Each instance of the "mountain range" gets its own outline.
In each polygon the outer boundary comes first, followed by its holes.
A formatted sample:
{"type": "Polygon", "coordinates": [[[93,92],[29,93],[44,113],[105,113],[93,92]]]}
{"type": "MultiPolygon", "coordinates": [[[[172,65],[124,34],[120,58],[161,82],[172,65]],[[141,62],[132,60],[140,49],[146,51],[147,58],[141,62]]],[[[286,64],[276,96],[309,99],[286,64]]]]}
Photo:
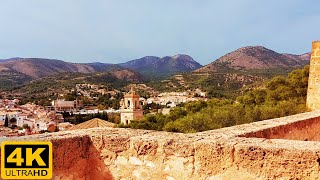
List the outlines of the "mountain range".
{"type": "Polygon", "coordinates": [[[0,89],[9,89],[28,83],[28,82],[46,77],[53,76],[65,73],[74,73],[80,78],[88,77],[90,79],[96,78],[101,80],[101,77],[110,78],[116,80],[122,80],[134,82],[142,82],[143,78],[141,74],[135,71],[115,65],[102,63],[89,63],[85,64],[65,62],[66,61],[48,59],[36,58],[14,58],[16,59],[5,60],[0,63],[0,89]]]}
{"type": "Polygon", "coordinates": [[[238,71],[263,70],[268,69],[278,69],[297,68],[305,65],[309,63],[311,53],[306,53],[301,55],[285,54],[278,53],[272,50],[266,48],[262,46],[249,46],[240,48],[225,55],[221,57],[209,64],[203,67],[196,70],[195,72],[215,72],[238,71]]]}
{"type": "MultiPolygon", "coordinates": [[[[13,87],[17,85],[21,85],[36,79],[63,73],[71,73],[90,74],[93,78],[97,74],[108,73],[108,77],[115,77],[116,79],[140,82],[144,80],[141,76],[166,77],[178,73],[192,72],[195,73],[231,73],[248,72],[260,70],[264,70],[277,69],[281,71],[290,69],[290,70],[301,67],[309,63],[310,53],[306,53],[301,55],[287,54],[282,54],[261,46],[249,46],[240,48],[221,57],[209,64],[204,66],[201,65],[188,55],[180,54],[172,56],[159,57],[153,56],[146,56],[139,59],[131,60],[125,63],[115,64],[110,64],[97,62],[93,63],[74,63],[51,59],[37,58],[18,58],[4,59],[0,60],[0,88],[8,86],[13,87]]],[[[273,71],[267,71],[272,75],[273,71]]]]}
{"type": "Polygon", "coordinates": [[[0,63],[0,70],[1,72],[6,71],[18,72],[31,77],[32,78],[38,78],[64,72],[70,72],[89,73],[98,72],[102,69],[104,69],[111,66],[112,65],[102,63],[98,66],[94,64],[87,64],[71,63],[60,60],[56,60],[39,58],[19,58],[11,60],[10,60],[0,63]]]}
{"type": "Polygon", "coordinates": [[[278,53],[274,51],[261,46],[246,46],[248,47],[243,47],[229,53],[215,60],[211,63],[196,70],[191,73],[186,73],[171,77],[163,81],[153,83],[152,86],[155,87],[161,91],[170,91],[194,89],[199,88],[207,92],[208,97],[236,97],[239,92],[258,86],[266,80],[278,75],[285,75],[295,69],[297,69],[309,64],[310,53],[306,53],[301,55],[287,54],[278,53]]]}
{"type": "Polygon", "coordinates": [[[38,78],[64,72],[91,73],[109,71],[113,69],[131,69],[143,74],[168,75],[173,74],[179,72],[186,72],[191,71],[197,69],[202,66],[198,62],[194,61],[190,56],[186,55],[177,55],[172,57],[168,56],[162,58],[153,56],[148,56],[138,59],[129,61],[125,63],[117,64],[111,64],[95,62],[96,63],[72,63],[59,60],[39,58],[15,58],[3,60],[0,60],[0,72],[4,72],[19,73],[23,74],[32,78],[38,78]]]}
{"type": "Polygon", "coordinates": [[[203,67],[191,57],[188,55],[177,54],[179,55],[171,56],[166,56],[161,58],[159,57],[151,56],[147,56],[142,58],[129,61],[125,63],[119,64],[120,66],[132,69],[146,75],[151,74],[159,76],[163,75],[164,76],[165,76],[181,72],[189,72],[197,69],[201,67],[203,67]]]}
{"type": "MultiPolygon", "coordinates": [[[[131,82],[142,82],[145,78],[145,76],[164,77],[179,72],[186,72],[194,70],[202,66],[199,63],[193,60],[190,56],[184,55],[178,55],[170,57],[168,56],[162,58],[150,56],[120,64],[112,64],[96,62],[92,63],[73,63],[60,60],[40,58],[18,58],[4,59],[0,60],[0,89],[8,89],[22,85],[32,80],[64,73],[74,73],[87,74],[92,77],[106,77],[121,80],[125,80],[131,82]],[[95,75],[100,74],[99,76],[95,75]]],[[[105,82],[100,80],[99,82],[105,82]]]]}

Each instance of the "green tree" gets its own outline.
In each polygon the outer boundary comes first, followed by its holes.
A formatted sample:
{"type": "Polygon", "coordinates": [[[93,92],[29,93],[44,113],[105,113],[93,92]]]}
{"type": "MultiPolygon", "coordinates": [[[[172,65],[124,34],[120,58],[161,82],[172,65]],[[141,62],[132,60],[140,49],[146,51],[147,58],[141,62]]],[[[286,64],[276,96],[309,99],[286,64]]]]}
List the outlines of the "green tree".
{"type": "Polygon", "coordinates": [[[185,106],[186,111],[189,113],[193,113],[197,112],[206,107],[207,107],[207,103],[204,101],[195,101],[193,102],[187,103],[185,106]]]}
{"type": "MultiPolygon", "coordinates": [[[[287,77],[281,76],[273,78],[261,86],[245,90],[242,95],[237,97],[235,102],[233,99],[219,99],[215,98],[211,99],[206,102],[203,101],[186,103],[180,107],[177,107],[172,110],[169,115],[156,114],[154,115],[148,115],[141,121],[136,121],[125,127],[159,130],[178,132],[190,133],[225,127],[240,124],[248,123],[300,113],[306,111],[306,107],[305,105],[308,80],[308,67],[306,66],[305,68],[291,72],[287,77]]],[[[147,105],[144,109],[148,109],[147,105]]]]}

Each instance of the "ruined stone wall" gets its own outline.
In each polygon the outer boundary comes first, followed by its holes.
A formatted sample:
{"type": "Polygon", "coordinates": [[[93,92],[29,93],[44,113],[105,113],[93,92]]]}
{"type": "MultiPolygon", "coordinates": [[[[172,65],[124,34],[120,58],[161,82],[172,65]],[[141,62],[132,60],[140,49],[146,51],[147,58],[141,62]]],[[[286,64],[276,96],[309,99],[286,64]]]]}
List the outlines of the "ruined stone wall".
{"type": "Polygon", "coordinates": [[[310,69],[308,85],[307,100],[307,108],[311,110],[313,110],[320,109],[320,41],[316,41],[312,43],[312,52],[310,62],[310,69]]]}
{"type": "MultiPolygon", "coordinates": [[[[300,129],[318,124],[320,112],[316,111],[287,117],[269,120],[192,134],[187,134],[126,129],[98,128],[85,130],[69,131],[17,138],[13,140],[50,140],[53,144],[54,179],[182,179],[208,179],[212,178],[239,179],[276,179],[280,178],[287,179],[316,179],[320,177],[320,143],[313,141],[304,141],[281,139],[269,139],[287,137],[288,131],[298,130],[302,137],[287,139],[304,139],[307,135],[299,131],[300,129]]],[[[3,137],[0,141],[11,140],[3,137]]]]}

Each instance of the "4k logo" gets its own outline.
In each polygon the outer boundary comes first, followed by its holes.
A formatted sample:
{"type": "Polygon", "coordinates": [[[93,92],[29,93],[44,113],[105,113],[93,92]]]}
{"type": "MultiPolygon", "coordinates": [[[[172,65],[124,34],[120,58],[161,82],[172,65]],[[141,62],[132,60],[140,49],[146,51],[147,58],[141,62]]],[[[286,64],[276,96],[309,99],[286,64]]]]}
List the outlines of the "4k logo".
{"type": "Polygon", "coordinates": [[[52,178],[52,146],[51,142],[17,142],[11,141],[13,142],[3,142],[1,145],[1,177],[4,179],[48,179],[52,178]]]}

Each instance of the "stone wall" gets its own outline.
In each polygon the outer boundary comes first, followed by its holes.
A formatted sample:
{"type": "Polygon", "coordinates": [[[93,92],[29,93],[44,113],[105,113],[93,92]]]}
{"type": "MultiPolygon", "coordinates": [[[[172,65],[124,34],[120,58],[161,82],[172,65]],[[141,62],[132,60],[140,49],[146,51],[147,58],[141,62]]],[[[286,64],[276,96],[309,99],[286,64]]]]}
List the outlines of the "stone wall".
{"type": "Polygon", "coordinates": [[[310,62],[310,69],[308,85],[307,100],[307,107],[311,110],[313,110],[320,109],[320,41],[316,41],[312,43],[312,52],[310,62]]]}
{"type": "Polygon", "coordinates": [[[70,131],[30,136],[12,139],[1,138],[1,141],[10,140],[31,140],[52,141],[53,147],[54,179],[174,179],[213,179],[217,178],[230,179],[258,179],[272,179],[276,178],[291,179],[316,179],[320,177],[320,143],[313,141],[298,141],[309,137],[310,133],[316,134],[317,130],[308,127],[318,127],[320,112],[316,111],[287,117],[269,120],[192,134],[187,134],[126,129],[98,128],[84,130],[70,131]],[[287,135],[294,131],[297,135],[287,135]],[[305,128],[309,128],[308,132],[303,133],[305,128]],[[287,138],[285,139],[270,139],[272,138],[287,138]]]}
{"type": "MultiPolygon", "coordinates": [[[[250,132],[240,135],[240,137],[253,137],[271,139],[286,139],[290,140],[311,141],[320,141],[320,117],[316,116],[309,116],[313,114],[314,113],[309,113],[305,114],[301,114],[294,116],[290,116],[271,120],[273,126],[265,129],[257,130],[259,131],[250,132]],[[275,123],[275,122],[279,122],[280,123],[275,123]],[[307,120],[304,119],[307,118],[307,120]]],[[[257,123],[260,124],[262,123],[257,123]]]]}

